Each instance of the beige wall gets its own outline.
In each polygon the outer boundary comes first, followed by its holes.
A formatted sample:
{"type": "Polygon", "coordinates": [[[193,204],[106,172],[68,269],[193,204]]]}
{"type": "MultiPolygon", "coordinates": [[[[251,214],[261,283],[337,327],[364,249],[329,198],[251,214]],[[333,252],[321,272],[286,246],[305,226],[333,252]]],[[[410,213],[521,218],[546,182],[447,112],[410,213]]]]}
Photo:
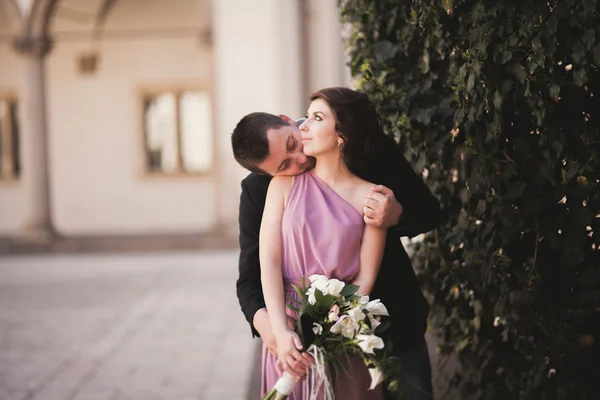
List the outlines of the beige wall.
{"type": "MultiPolygon", "coordinates": [[[[282,113],[295,117],[303,116],[307,107],[306,92],[326,86],[345,84],[339,26],[334,0],[310,1],[310,13],[304,27],[309,33],[308,41],[302,48],[299,1],[295,0],[213,0],[211,15],[213,44],[211,51],[202,48],[200,38],[129,40],[107,40],[101,44],[99,66],[95,75],[81,75],[77,69],[77,57],[91,48],[89,42],[58,41],[46,61],[51,204],[53,225],[60,233],[67,236],[178,233],[210,231],[216,227],[236,232],[241,179],[248,174],[233,161],[229,134],[242,116],[253,111],[282,113]],[[210,83],[214,95],[215,171],[208,177],[151,177],[144,174],[140,91],[144,89],[210,83]],[[302,76],[302,65],[308,66],[308,75],[302,76]]],[[[25,193],[20,182],[0,183],[0,236],[17,234],[25,221],[25,193]]],[[[6,44],[0,44],[0,89],[19,90],[19,59],[6,44]]],[[[62,31],[74,30],[63,22],[62,31]]]]}
{"type": "Polygon", "coordinates": [[[81,44],[59,43],[50,55],[47,64],[48,107],[50,140],[51,192],[54,224],[58,231],[67,235],[141,233],[195,232],[210,229],[216,222],[214,213],[216,182],[215,177],[152,177],[145,174],[143,166],[143,151],[141,90],[165,87],[210,83],[211,54],[201,50],[198,40],[190,39],[110,42],[102,44],[99,71],[93,76],[80,75],[76,69],[77,56],[88,48],[81,44]]]}
{"type": "MultiPolygon", "coordinates": [[[[5,235],[17,232],[20,228],[26,216],[26,200],[24,191],[22,181],[14,181],[4,182],[0,180],[0,235],[5,235]]],[[[20,60],[17,55],[13,52],[11,47],[6,44],[0,44],[0,93],[10,93],[18,95],[21,72],[20,65],[20,60]]]]}

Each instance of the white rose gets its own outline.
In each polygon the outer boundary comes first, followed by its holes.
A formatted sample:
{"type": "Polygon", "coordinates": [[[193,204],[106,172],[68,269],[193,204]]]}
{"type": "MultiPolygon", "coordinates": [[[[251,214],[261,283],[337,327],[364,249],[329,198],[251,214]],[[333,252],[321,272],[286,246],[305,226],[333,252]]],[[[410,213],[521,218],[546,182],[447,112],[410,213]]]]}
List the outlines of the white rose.
{"type": "Polygon", "coordinates": [[[375,335],[357,335],[358,345],[365,353],[370,354],[374,354],[374,349],[380,349],[384,348],[384,344],[383,340],[379,337],[375,335]]]}
{"type": "Polygon", "coordinates": [[[363,312],[362,308],[360,307],[356,307],[348,311],[348,315],[353,321],[358,322],[362,321],[364,320],[366,316],[363,312]]]}
{"type": "Polygon", "coordinates": [[[351,319],[348,315],[343,315],[330,329],[331,332],[335,334],[340,334],[345,337],[349,338],[353,338],[356,332],[359,328],[359,324],[351,319]]]}
{"type": "Polygon", "coordinates": [[[363,295],[358,298],[358,304],[363,306],[367,304],[369,301],[369,296],[367,295],[363,295]]]}
{"type": "Polygon", "coordinates": [[[323,330],[323,326],[315,322],[313,323],[313,327],[312,329],[315,334],[318,335],[322,334],[323,330]]]}
{"type": "Polygon", "coordinates": [[[372,390],[383,381],[383,374],[380,369],[376,368],[377,367],[373,367],[368,369],[369,372],[371,377],[371,384],[368,390],[372,390]]]}
{"type": "Polygon", "coordinates": [[[330,279],[327,287],[328,293],[328,294],[332,295],[337,296],[340,294],[343,289],[345,285],[345,283],[337,279],[330,279]]]}
{"type": "Polygon", "coordinates": [[[309,278],[311,284],[310,286],[320,290],[323,294],[325,294],[329,283],[329,279],[326,276],[322,275],[311,275],[309,278]]]}
{"type": "Polygon", "coordinates": [[[366,306],[367,310],[373,315],[378,315],[389,316],[389,314],[384,304],[378,299],[369,302],[366,306]]]}
{"type": "Polygon", "coordinates": [[[306,293],[308,296],[308,300],[309,304],[314,305],[316,302],[315,292],[315,288],[313,287],[309,287],[306,293]]]}

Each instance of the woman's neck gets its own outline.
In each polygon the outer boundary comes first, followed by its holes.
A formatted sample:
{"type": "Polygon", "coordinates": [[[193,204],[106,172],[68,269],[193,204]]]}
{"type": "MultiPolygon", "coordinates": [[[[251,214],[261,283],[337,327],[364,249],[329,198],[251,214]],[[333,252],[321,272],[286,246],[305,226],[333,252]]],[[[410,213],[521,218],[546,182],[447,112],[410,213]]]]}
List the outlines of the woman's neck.
{"type": "Polygon", "coordinates": [[[341,159],[339,154],[333,154],[331,155],[323,155],[316,158],[316,164],[314,168],[315,174],[322,180],[330,186],[334,186],[342,180],[347,179],[353,175],[345,164],[341,159]]]}

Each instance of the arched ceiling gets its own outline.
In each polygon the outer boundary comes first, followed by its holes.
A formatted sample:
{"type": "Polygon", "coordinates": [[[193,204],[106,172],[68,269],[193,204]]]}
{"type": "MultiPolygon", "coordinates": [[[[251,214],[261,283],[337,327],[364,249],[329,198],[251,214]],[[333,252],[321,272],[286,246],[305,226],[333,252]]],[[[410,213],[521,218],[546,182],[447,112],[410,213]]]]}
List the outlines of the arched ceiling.
{"type": "Polygon", "coordinates": [[[206,33],[210,26],[210,0],[60,0],[57,5],[50,26],[51,37],[58,42],[65,41],[81,41],[90,40],[95,32],[100,32],[103,39],[108,40],[114,40],[141,37],[196,36],[206,33]]]}
{"type": "Polygon", "coordinates": [[[0,0],[0,41],[10,38],[17,34],[21,25],[21,17],[18,8],[16,4],[13,0],[0,0]]]}

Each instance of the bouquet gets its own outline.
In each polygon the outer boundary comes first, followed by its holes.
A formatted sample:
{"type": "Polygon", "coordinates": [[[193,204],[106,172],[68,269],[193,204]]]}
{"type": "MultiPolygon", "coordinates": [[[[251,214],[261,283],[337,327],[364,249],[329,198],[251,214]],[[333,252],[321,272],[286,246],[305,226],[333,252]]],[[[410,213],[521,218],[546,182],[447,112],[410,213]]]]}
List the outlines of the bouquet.
{"type": "MultiPolygon", "coordinates": [[[[292,298],[288,307],[298,314],[295,332],[299,335],[303,346],[313,357],[315,361],[310,378],[310,394],[314,395],[323,388],[327,398],[333,398],[333,390],[329,376],[330,366],[337,370],[343,367],[343,357],[353,356],[363,360],[371,376],[370,391],[386,379],[390,391],[397,392],[399,383],[395,376],[400,372],[396,370],[398,364],[385,354],[385,344],[379,334],[391,324],[381,318],[389,315],[385,305],[378,300],[370,300],[368,296],[357,294],[359,286],[345,283],[336,279],[330,279],[322,275],[313,275],[309,277],[310,285],[306,288],[306,280],[302,280],[302,288],[292,284],[295,291],[299,294],[301,302],[292,298]]],[[[273,387],[261,400],[274,400],[285,399],[293,392],[296,382],[290,374],[284,373],[273,387]]]]}

